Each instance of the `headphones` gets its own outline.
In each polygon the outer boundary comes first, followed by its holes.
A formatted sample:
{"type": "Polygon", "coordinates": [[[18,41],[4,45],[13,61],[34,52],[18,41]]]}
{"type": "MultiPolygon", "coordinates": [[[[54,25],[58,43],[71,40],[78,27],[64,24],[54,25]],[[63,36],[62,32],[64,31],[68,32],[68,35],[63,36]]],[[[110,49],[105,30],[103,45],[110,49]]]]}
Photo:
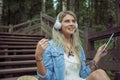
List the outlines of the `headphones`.
{"type": "MultiPolygon", "coordinates": [[[[53,27],[56,29],[59,29],[57,30],[61,29],[61,24],[59,20],[60,14],[63,12],[60,12],[57,16],[56,20],[53,27]]],[[[76,21],[75,25],[77,29],[78,27],[78,25],[76,21]]]]}

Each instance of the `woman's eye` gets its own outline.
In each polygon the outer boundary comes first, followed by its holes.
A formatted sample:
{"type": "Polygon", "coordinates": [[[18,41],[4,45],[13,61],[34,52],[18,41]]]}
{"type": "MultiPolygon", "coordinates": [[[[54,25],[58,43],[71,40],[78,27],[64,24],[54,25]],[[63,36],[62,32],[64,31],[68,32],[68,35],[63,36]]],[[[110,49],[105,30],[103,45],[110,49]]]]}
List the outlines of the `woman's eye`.
{"type": "Polygon", "coordinates": [[[68,23],[71,22],[75,23],[75,20],[67,20],[63,21],[68,23]]]}
{"type": "Polygon", "coordinates": [[[65,20],[65,22],[70,22],[70,20],[65,20]]]}
{"type": "Polygon", "coordinates": [[[73,23],[75,23],[75,20],[72,20],[73,23]]]}

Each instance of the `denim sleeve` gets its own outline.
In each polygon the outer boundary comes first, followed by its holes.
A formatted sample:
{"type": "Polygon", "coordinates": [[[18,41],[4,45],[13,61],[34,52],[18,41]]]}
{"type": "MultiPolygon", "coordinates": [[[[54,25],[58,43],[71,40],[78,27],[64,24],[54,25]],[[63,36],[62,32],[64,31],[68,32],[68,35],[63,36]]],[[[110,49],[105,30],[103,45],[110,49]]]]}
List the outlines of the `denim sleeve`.
{"type": "Polygon", "coordinates": [[[38,70],[37,72],[37,76],[38,76],[40,80],[51,80],[51,78],[50,78],[52,74],[51,71],[47,70],[47,73],[44,75],[39,74],[38,70]]]}
{"type": "Polygon", "coordinates": [[[45,65],[46,70],[46,74],[45,75],[41,75],[37,70],[37,74],[40,80],[52,80],[53,74],[53,63],[51,55],[50,45],[49,45],[44,52],[42,58],[43,56],[44,67],[45,65]]]}
{"type": "Polygon", "coordinates": [[[83,78],[87,78],[91,72],[91,71],[90,67],[86,65],[86,59],[84,51],[82,47],[81,46],[80,56],[82,61],[81,64],[80,76],[83,78]]]}

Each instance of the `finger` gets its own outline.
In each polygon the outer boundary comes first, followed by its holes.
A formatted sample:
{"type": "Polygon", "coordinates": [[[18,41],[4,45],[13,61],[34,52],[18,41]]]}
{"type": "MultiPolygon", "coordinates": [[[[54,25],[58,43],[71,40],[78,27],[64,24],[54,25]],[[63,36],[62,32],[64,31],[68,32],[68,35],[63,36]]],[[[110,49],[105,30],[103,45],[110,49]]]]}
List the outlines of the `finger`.
{"type": "Polygon", "coordinates": [[[44,45],[44,49],[46,49],[47,48],[49,44],[45,44],[47,45],[44,45]]]}
{"type": "Polygon", "coordinates": [[[103,55],[104,56],[108,54],[108,52],[106,50],[103,55]]]}
{"type": "Polygon", "coordinates": [[[43,43],[48,42],[48,39],[43,39],[39,42],[42,44],[45,44],[43,43]]]}
{"type": "Polygon", "coordinates": [[[45,43],[41,46],[44,48],[47,48],[45,47],[49,44],[48,40],[47,42],[43,42],[45,43]]]}
{"type": "Polygon", "coordinates": [[[43,38],[43,40],[42,38],[39,42],[47,41],[48,39],[43,38]]]}
{"type": "Polygon", "coordinates": [[[102,45],[101,48],[104,52],[105,51],[107,46],[106,43],[102,45]]]}
{"type": "Polygon", "coordinates": [[[43,53],[43,52],[47,47],[49,43],[47,42],[49,41],[45,42],[44,44],[40,45],[37,46],[36,51],[36,52],[43,53]]]}
{"type": "Polygon", "coordinates": [[[39,41],[38,44],[39,45],[41,46],[42,45],[46,42],[48,42],[48,39],[43,39],[39,41]]]}

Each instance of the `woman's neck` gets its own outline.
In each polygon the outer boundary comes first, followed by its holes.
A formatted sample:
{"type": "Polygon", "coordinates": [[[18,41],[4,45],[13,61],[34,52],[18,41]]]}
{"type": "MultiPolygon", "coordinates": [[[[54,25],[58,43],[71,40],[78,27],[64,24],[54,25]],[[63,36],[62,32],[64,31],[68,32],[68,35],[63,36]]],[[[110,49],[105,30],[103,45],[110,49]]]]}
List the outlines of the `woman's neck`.
{"type": "Polygon", "coordinates": [[[65,43],[64,41],[66,47],[71,48],[72,47],[71,38],[72,37],[65,37],[64,39],[65,43]]]}
{"type": "Polygon", "coordinates": [[[65,36],[67,35],[64,35],[64,39],[65,43],[71,43],[71,35],[67,36],[69,35],[65,36]]]}

